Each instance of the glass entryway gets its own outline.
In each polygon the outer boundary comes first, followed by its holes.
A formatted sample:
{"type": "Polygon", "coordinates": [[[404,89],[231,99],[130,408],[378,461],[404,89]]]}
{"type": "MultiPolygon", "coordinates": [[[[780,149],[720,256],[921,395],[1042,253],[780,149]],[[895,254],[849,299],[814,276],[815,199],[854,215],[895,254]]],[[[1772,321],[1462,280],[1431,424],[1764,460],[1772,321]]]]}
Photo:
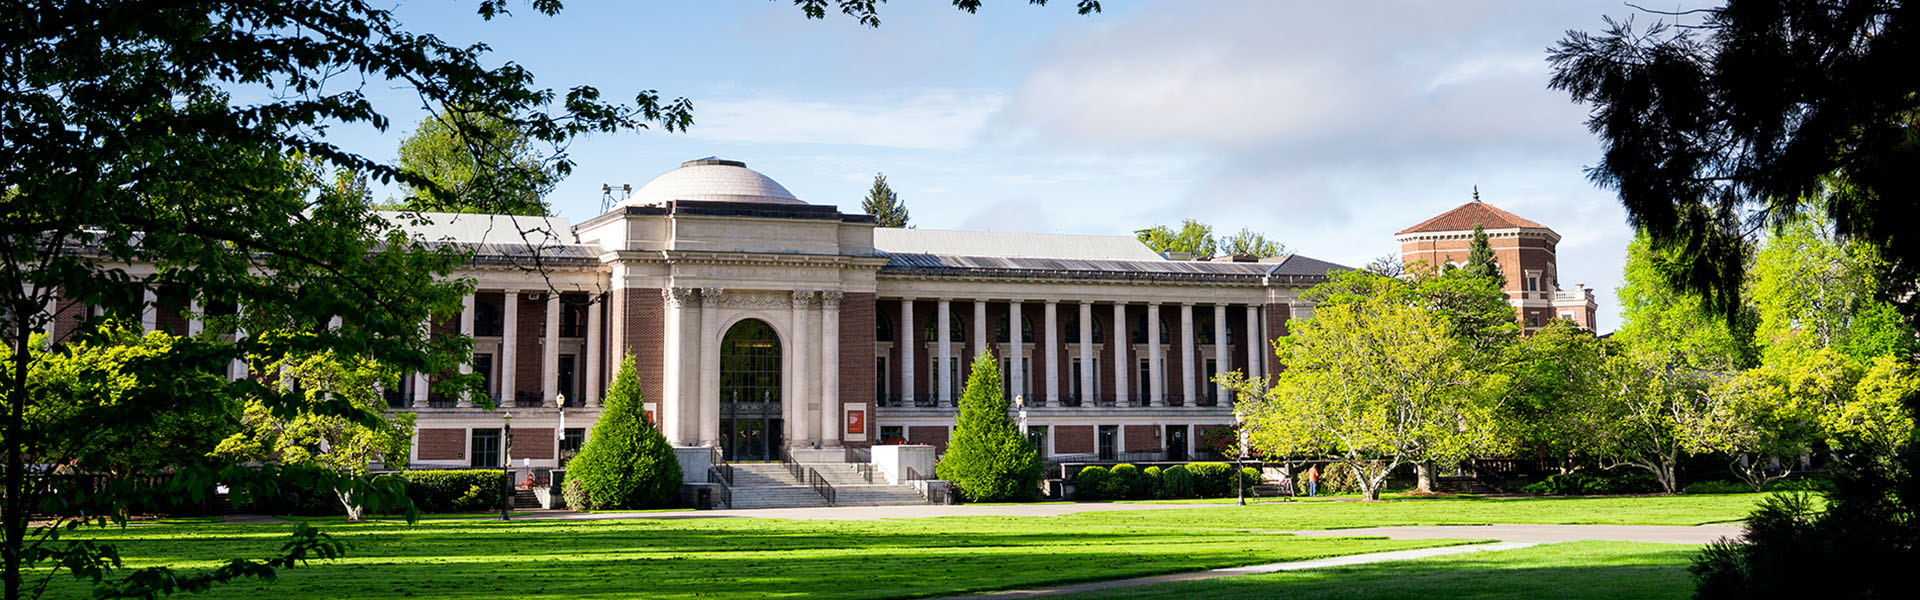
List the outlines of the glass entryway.
{"type": "Polygon", "coordinates": [[[763,321],[748,319],[731,326],[721,341],[720,354],[721,445],[725,459],[731,461],[760,461],[777,459],[784,441],[781,402],[782,365],[780,343],[772,327],[763,321]]]}

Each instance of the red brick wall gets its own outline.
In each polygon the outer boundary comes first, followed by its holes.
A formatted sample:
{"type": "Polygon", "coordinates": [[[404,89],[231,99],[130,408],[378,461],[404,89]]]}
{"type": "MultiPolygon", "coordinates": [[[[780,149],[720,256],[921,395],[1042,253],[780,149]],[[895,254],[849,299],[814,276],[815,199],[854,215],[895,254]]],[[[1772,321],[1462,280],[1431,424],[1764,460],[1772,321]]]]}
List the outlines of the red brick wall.
{"type": "Polygon", "coordinates": [[[417,460],[466,460],[465,449],[468,433],[466,429],[443,428],[444,429],[419,429],[417,436],[417,460]]]}
{"type": "Polygon", "coordinates": [[[1156,425],[1124,425],[1122,434],[1124,447],[1123,452],[1148,452],[1160,450],[1164,447],[1163,441],[1157,437],[1156,433],[1160,428],[1156,425]]]}
{"type": "Polygon", "coordinates": [[[841,416],[835,419],[842,438],[846,436],[845,410],[864,410],[867,418],[865,436],[869,441],[876,437],[872,420],[876,386],[875,377],[876,297],[871,293],[844,293],[840,308],[840,378],[840,400],[844,408],[841,416]]]}
{"type": "Polygon", "coordinates": [[[1234,341],[1229,350],[1231,364],[1221,366],[1223,371],[1238,371],[1245,375],[1249,372],[1249,353],[1258,341],[1258,333],[1250,337],[1246,325],[1246,307],[1230,306],[1227,311],[1229,337],[1234,341]]]}
{"type": "Polygon", "coordinates": [[[1054,437],[1055,451],[1060,454],[1089,454],[1095,452],[1095,426],[1088,425],[1080,426],[1059,425],[1052,428],[1052,432],[1054,437]]]}
{"type": "MultiPolygon", "coordinates": [[[[659,289],[647,288],[630,288],[616,291],[615,305],[624,307],[617,316],[623,323],[623,352],[634,357],[644,397],[652,402],[663,398],[664,343],[665,305],[659,289]]],[[[607,380],[611,382],[618,369],[617,363],[609,369],[607,380]]]]}
{"type": "Polygon", "coordinates": [[[189,297],[185,288],[176,286],[161,288],[156,295],[157,310],[156,323],[159,329],[174,335],[186,335],[188,320],[186,313],[189,306],[189,297]]]}
{"type": "Polygon", "coordinates": [[[524,458],[538,460],[554,459],[557,443],[553,428],[515,428],[513,432],[514,442],[509,450],[511,459],[519,459],[524,458]]]}
{"type": "Polygon", "coordinates": [[[51,331],[53,342],[58,343],[63,343],[71,340],[73,335],[88,316],[88,306],[77,299],[61,297],[56,308],[56,319],[51,331]]]}
{"type": "MultiPolygon", "coordinates": [[[[528,300],[525,293],[517,294],[508,303],[517,314],[515,349],[516,353],[514,368],[516,369],[515,392],[539,395],[542,390],[545,377],[542,371],[545,325],[545,300],[528,300]]],[[[511,404],[518,395],[514,393],[502,402],[511,404]]]]}
{"type": "Polygon", "coordinates": [[[944,453],[948,442],[948,431],[946,426],[907,426],[907,440],[916,444],[928,444],[935,447],[937,453],[944,453]]]}
{"type": "MultiPolygon", "coordinates": [[[[1180,305],[1162,305],[1161,316],[1167,323],[1170,342],[1162,345],[1164,353],[1163,375],[1166,392],[1165,397],[1168,405],[1194,405],[1186,399],[1186,391],[1183,377],[1185,357],[1183,347],[1184,331],[1180,305]]],[[[1195,391],[1199,396],[1203,383],[1197,373],[1204,373],[1203,360],[1199,353],[1200,347],[1197,334],[1195,338],[1195,391]]],[[[1202,327],[1201,320],[1202,312],[1211,313],[1211,306],[1195,306],[1193,327],[1197,331],[1202,327]]]]}

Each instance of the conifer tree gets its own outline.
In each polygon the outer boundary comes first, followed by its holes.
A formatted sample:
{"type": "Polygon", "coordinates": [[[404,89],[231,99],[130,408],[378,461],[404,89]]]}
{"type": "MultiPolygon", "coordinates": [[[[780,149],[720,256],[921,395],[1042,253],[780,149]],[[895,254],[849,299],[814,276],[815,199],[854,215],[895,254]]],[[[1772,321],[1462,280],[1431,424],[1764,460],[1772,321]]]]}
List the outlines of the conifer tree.
{"type": "Polygon", "coordinates": [[[584,447],[568,464],[566,488],[569,506],[578,509],[620,509],[659,506],[670,503],[681,484],[682,472],[670,445],[647,418],[633,358],[629,356],[622,364],[604,402],[604,410],[584,447]]]}
{"type": "Polygon", "coordinates": [[[896,192],[892,190],[883,173],[877,173],[868,195],[862,202],[862,210],[872,216],[879,227],[902,228],[908,227],[909,213],[896,192]]]}
{"type": "Polygon", "coordinates": [[[944,458],[938,466],[939,475],[957,487],[968,501],[979,502],[988,501],[1030,500],[1037,495],[1044,468],[1036,451],[1008,416],[1009,401],[1002,395],[1000,375],[996,360],[990,352],[983,352],[976,357],[965,387],[952,439],[944,458]]]}
{"type": "Polygon", "coordinates": [[[1495,278],[1500,279],[1501,287],[1505,287],[1505,279],[1501,268],[1490,246],[1489,239],[1481,225],[1476,224],[1474,228],[1466,264],[1462,268],[1471,276],[1495,278]]]}

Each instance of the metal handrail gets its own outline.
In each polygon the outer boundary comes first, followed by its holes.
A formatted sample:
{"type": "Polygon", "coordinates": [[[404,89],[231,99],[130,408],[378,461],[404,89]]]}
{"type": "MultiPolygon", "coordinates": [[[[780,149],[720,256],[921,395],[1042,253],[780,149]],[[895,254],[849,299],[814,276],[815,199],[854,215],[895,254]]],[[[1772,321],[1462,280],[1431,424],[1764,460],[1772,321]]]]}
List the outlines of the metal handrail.
{"type": "Polygon", "coordinates": [[[845,450],[847,463],[871,463],[871,449],[867,448],[847,446],[845,450]]]}
{"type": "Polygon", "coordinates": [[[720,500],[728,509],[732,509],[730,484],[732,478],[730,465],[716,465],[710,467],[708,471],[708,482],[719,485],[720,493],[720,500]],[[724,476],[722,470],[723,466],[727,468],[724,476]]]}
{"type": "Polygon", "coordinates": [[[867,484],[872,484],[875,468],[874,464],[868,463],[855,463],[854,465],[857,472],[862,475],[867,484]]]}
{"type": "Polygon", "coordinates": [[[734,483],[734,471],[732,465],[724,461],[724,456],[720,448],[716,447],[711,449],[710,468],[716,469],[724,479],[725,483],[730,485],[734,483]]]}
{"type": "Polygon", "coordinates": [[[780,452],[780,462],[798,482],[806,482],[805,470],[791,455],[789,451],[783,448],[780,452]]]}
{"type": "Polygon", "coordinates": [[[808,483],[816,493],[819,493],[828,506],[836,506],[837,495],[835,490],[831,484],[816,470],[812,468],[806,469],[808,483]]]}
{"type": "MultiPolygon", "coordinates": [[[[903,472],[901,476],[901,483],[928,479],[911,467],[907,466],[903,466],[903,472]]],[[[912,489],[921,494],[924,500],[929,504],[936,504],[935,500],[931,492],[931,486],[925,485],[915,487],[908,484],[912,489]]]]}

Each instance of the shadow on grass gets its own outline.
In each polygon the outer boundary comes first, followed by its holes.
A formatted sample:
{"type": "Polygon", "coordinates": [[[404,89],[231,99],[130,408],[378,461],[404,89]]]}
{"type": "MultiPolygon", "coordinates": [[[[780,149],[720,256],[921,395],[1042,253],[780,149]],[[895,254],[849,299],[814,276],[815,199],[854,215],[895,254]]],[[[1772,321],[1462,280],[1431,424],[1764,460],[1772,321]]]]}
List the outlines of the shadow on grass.
{"type": "Polygon", "coordinates": [[[1069,596],[1075,600],[1149,598],[1180,598],[1184,600],[1219,600],[1249,598],[1287,598],[1291,600],[1326,600],[1355,598],[1421,600],[1440,598],[1510,599],[1552,598],[1574,600],[1611,599],[1684,599],[1691,595],[1693,583],[1685,568],[1697,548],[1680,545],[1617,542],[1580,542],[1531,547],[1524,549],[1210,580],[1112,589],[1069,596]]]}
{"type": "MultiPolygon", "coordinates": [[[[1115,579],[1203,569],[1452,544],[1458,542],[1256,536],[1226,531],[1107,527],[1062,530],[1045,522],[999,527],[960,522],[840,522],[764,520],[705,520],[695,521],[497,522],[437,522],[410,527],[380,524],[326,528],[351,548],[347,558],[284,571],[277,582],[248,582],[219,589],[222,598],[344,597],[363,598],[580,597],[585,598],[795,596],[853,598],[885,598],[942,595],[1016,587],[1115,579]]],[[[111,538],[140,563],[206,569],[222,558],[270,553],[288,527],[253,526],[177,527],[175,531],[125,531],[92,537],[111,538]]]]}

